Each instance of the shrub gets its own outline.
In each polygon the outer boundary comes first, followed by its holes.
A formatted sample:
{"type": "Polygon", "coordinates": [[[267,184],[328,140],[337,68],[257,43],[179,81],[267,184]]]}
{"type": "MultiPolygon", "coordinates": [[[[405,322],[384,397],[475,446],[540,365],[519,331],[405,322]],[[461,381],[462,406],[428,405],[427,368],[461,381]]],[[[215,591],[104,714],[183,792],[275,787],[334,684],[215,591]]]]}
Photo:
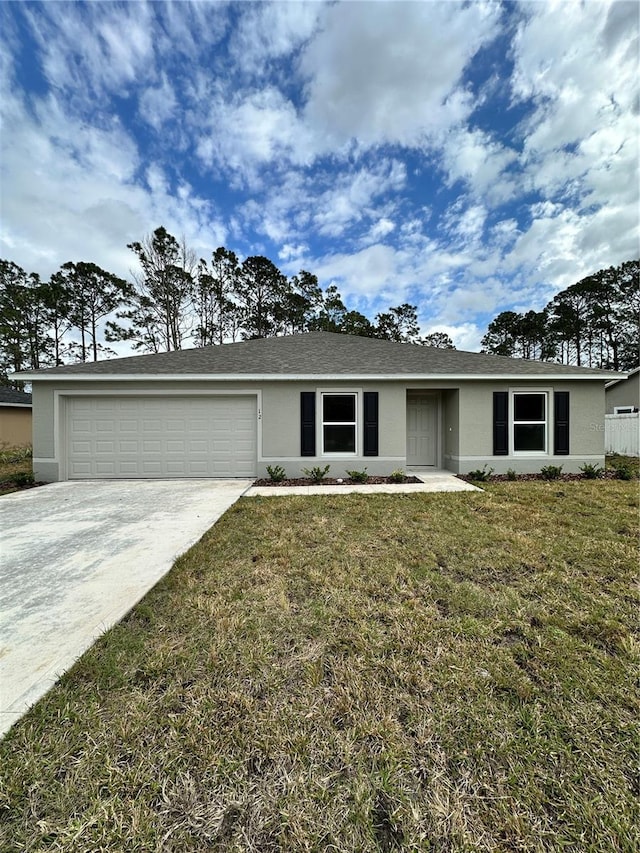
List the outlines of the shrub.
{"type": "Polygon", "coordinates": [[[636,459],[631,459],[618,453],[614,453],[607,456],[607,461],[614,474],[617,479],[626,480],[631,480],[638,475],[638,463],[636,459]]]}
{"type": "Polygon", "coordinates": [[[406,475],[403,469],[397,469],[392,471],[389,478],[392,483],[404,483],[406,479],[406,475]]]}
{"type": "Polygon", "coordinates": [[[586,480],[587,479],[595,479],[599,478],[602,473],[603,469],[596,465],[588,463],[585,463],[580,469],[586,480]]]}
{"type": "Polygon", "coordinates": [[[468,475],[472,480],[480,482],[484,482],[488,481],[490,477],[494,470],[493,468],[487,469],[487,465],[485,464],[482,469],[477,469],[469,472],[468,475]]]}
{"type": "Polygon", "coordinates": [[[620,480],[629,481],[634,478],[634,471],[630,463],[623,461],[617,462],[616,461],[612,466],[615,472],[615,477],[620,480]]]}
{"type": "Polygon", "coordinates": [[[562,466],[549,465],[547,466],[543,466],[540,472],[543,479],[548,480],[556,480],[560,478],[562,471],[562,466]]]}
{"type": "Polygon", "coordinates": [[[301,469],[304,474],[315,482],[317,483],[322,481],[329,471],[331,466],[328,464],[323,468],[319,467],[321,466],[316,466],[310,469],[304,468],[301,469]]]}
{"type": "Polygon", "coordinates": [[[33,473],[27,472],[18,472],[9,479],[18,487],[23,487],[33,485],[35,481],[33,473]]]}
{"type": "Polygon", "coordinates": [[[267,465],[266,469],[270,479],[274,482],[280,482],[286,479],[286,472],[284,468],[278,465],[274,466],[267,465]]]}
{"type": "Polygon", "coordinates": [[[346,472],[350,479],[358,483],[366,483],[368,479],[367,468],[365,467],[362,471],[354,470],[347,470],[346,472]]]}
{"type": "Polygon", "coordinates": [[[517,479],[517,475],[515,470],[511,468],[509,468],[506,473],[507,480],[514,481],[517,479]]]}

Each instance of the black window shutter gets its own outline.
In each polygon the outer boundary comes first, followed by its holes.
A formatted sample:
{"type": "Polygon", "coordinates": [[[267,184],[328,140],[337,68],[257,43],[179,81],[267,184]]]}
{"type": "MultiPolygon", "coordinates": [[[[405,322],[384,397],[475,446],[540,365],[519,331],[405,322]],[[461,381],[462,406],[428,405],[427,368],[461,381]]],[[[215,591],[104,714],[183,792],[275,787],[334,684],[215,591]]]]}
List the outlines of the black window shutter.
{"type": "Polygon", "coordinates": [[[508,391],[497,391],[493,393],[493,455],[508,455],[509,440],[508,405],[508,391]]]}
{"type": "Polygon", "coordinates": [[[569,391],[558,391],[554,393],[554,455],[568,455],[570,451],[569,444],[569,391]]]}
{"type": "Polygon", "coordinates": [[[363,392],[363,456],[378,456],[378,445],[378,392],[363,392]]]}
{"type": "Polygon", "coordinates": [[[301,456],[315,456],[316,452],[316,425],[315,420],[316,396],[315,392],[301,391],[301,456]]]}

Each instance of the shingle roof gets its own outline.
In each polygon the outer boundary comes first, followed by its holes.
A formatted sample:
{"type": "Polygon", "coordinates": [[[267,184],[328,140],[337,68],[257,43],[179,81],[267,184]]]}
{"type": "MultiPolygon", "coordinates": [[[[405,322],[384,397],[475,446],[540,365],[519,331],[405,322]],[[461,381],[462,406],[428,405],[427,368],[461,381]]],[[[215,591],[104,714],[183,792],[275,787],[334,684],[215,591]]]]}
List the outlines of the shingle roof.
{"type": "Polygon", "coordinates": [[[27,405],[32,405],[32,395],[14,389],[9,387],[0,387],[0,404],[27,405]]]}
{"type": "Polygon", "coordinates": [[[164,353],[134,356],[96,362],[77,364],[17,375],[42,380],[57,378],[136,378],[204,376],[225,378],[229,376],[241,378],[264,377],[414,377],[525,377],[551,376],[611,379],[617,376],[614,372],[455,350],[450,350],[326,332],[313,332],[288,336],[253,340],[164,353]]]}

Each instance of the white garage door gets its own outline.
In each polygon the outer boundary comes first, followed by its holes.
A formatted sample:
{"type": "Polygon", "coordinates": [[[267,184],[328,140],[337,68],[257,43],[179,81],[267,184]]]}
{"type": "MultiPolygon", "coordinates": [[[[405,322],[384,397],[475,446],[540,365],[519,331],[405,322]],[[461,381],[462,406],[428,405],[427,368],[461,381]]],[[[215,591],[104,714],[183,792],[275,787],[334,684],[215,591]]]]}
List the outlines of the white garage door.
{"type": "Polygon", "coordinates": [[[67,401],[67,469],[69,479],[99,478],[143,478],[252,477],[256,475],[257,422],[255,396],[215,397],[70,397],[67,401]]]}

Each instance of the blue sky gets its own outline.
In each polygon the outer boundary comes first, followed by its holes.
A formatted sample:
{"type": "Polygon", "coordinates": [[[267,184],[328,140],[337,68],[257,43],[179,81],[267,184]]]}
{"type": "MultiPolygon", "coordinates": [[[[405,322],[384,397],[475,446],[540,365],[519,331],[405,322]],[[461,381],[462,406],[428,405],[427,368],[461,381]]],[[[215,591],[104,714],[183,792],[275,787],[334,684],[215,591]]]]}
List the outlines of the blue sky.
{"type": "Polygon", "coordinates": [[[243,256],[264,253],[289,275],[303,268],[315,273],[323,287],[336,283],[347,305],[370,316],[407,300],[417,306],[423,332],[446,330],[460,349],[476,349],[489,321],[501,310],[541,309],[553,294],[591,272],[638,256],[638,4],[634,2],[438,2],[236,3],[5,2],[0,4],[2,144],[1,256],[46,277],[67,261],[91,261],[127,277],[135,263],[126,245],[163,225],[205,256],[221,244],[243,256]]]}

